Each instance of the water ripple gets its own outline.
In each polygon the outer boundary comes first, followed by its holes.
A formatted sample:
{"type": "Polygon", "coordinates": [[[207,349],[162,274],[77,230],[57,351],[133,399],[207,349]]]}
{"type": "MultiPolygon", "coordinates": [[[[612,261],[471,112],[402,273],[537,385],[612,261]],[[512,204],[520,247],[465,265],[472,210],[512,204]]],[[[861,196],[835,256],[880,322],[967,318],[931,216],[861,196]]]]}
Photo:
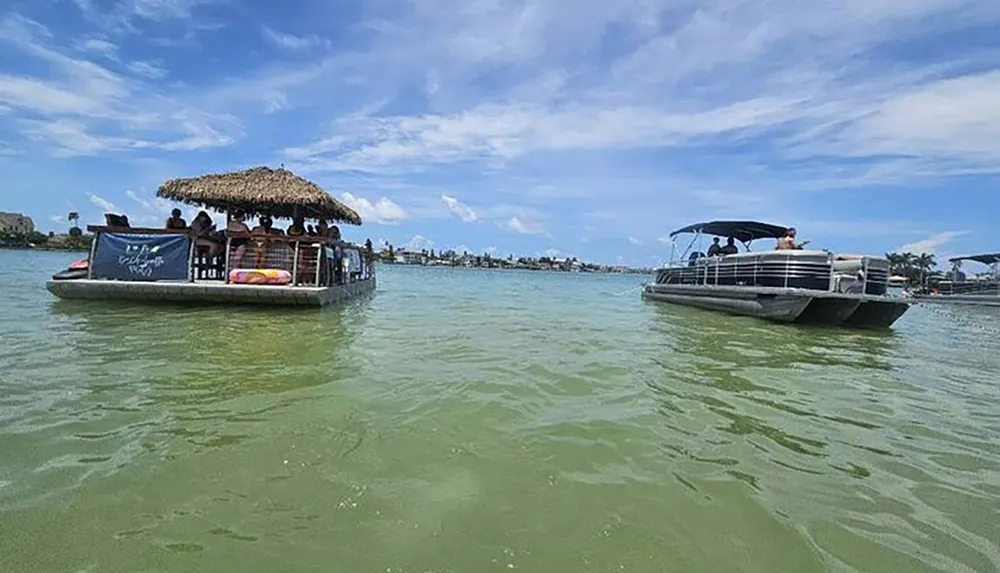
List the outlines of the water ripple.
{"type": "Polygon", "coordinates": [[[1000,427],[997,341],[972,332],[969,323],[988,320],[966,311],[914,309],[888,333],[801,328],[645,302],[637,297],[636,278],[438,269],[382,268],[378,295],[321,313],[55,303],[39,286],[45,274],[73,259],[73,255],[0,253],[1,319],[9,326],[0,353],[0,532],[0,555],[14,555],[13,570],[312,570],[335,564],[347,570],[720,571],[739,563],[754,571],[992,571],[1000,568],[1000,427]]]}

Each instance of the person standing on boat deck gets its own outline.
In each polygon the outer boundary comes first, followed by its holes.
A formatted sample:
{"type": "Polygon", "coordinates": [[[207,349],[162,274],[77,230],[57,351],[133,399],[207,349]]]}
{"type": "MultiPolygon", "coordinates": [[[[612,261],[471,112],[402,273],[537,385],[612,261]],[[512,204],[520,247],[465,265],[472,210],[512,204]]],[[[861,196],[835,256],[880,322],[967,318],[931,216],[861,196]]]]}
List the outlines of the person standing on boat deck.
{"type": "Polygon", "coordinates": [[[778,239],[776,250],[800,250],[805,246],[811,242],[809,241],[805,241],[801,243],[795,243],[796,233],[796,229],[792,227],[787,229],[786,233],[782,238],[778,239]]]}
{"type": "Polygon", "coordinates": [[[180,209],[176,208],[171,211],[171,217],[167,219],[165,228],[169,230],[183,230],[187,229],[187,223],[182,217],[182,213],[180,209]]]}
{"type": "Polygon", "coordinates": [[[734,255],[738,253],[738,249],[735,245],[735,241],[733,237],[728,237],[726,246],[722,247],[719,252],[720,255],[734,255]]]}
{"type": "Polygon", "coordinates": [[[719,243],[721,238],[715,236],[713,239],[712,245],[708,248],[707,253],[708,257],[718,256],[722,254],[722,249],[719,243]]]}

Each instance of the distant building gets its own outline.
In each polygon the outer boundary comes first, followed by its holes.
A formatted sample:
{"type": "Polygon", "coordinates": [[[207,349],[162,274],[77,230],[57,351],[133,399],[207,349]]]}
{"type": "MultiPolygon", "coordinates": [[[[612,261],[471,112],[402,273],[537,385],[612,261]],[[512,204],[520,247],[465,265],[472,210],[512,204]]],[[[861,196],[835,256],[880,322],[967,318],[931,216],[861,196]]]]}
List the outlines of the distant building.
{"type": "Polygon", "coordinates": [[[28,234],[35,231],[35,227],[31,218],[21,214],[14,213],[0,212],[0,232],[8,232],[28,234]]]}
{"type": "Polygon", "coordinates": [[[419,265],[426,264],[428,258],[426,254],[420,251],[404,250],[397,250],[395,253],[396,262],[402,264],[415,264],[419,265]]]}

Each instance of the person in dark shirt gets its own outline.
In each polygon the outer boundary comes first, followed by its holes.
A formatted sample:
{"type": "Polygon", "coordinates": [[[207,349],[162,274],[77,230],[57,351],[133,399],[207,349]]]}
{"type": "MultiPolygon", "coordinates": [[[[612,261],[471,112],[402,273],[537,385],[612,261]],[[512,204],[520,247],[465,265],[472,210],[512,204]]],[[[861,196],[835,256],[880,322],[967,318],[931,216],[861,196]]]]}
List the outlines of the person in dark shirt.
{"type": "Polygon", "coordinates": [[[174,208],[171,213],[171,217],[166,220],[166,229],[173,230],[183,230],[187,228],[187,223],[182,217],[181,209],[174,208]]]}
{"type": "Polygon", "coordinates": [[[722,254],[722,250],[719,243],[720,240],[719,237],[714,237],[712,245],[708,249],[707,256],[711,257],[714,256],[718,256],[722,254]]]}
{"type": "Polygon", "coordinates": [[[724,255],[733,255],[738,253],[738,249],[735,245],[734,237],[728,237],[726,246],[722,247],[719,254],[724,255]]]}

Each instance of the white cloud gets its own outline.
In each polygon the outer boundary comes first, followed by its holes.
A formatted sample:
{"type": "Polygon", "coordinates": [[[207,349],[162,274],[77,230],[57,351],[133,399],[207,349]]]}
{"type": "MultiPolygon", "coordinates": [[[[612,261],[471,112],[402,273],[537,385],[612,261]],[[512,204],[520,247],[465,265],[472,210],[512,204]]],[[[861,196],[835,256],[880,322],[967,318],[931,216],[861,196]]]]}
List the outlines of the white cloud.
{"type": "Polygon", "coordinates": [[[499,253],[499,249],[497,247],[493,246],[488,246],[484,249],[483,253],[488,255],[492,257],[494,257],[499,253]]]}
{"type": "Polygon", "coordinates": [[[336,145],[319,148],[318,144],[289,151],[312,160],[312,169],[338,171],[352,170],[378,172],[391,167],[408,170],[422,170],[430,163],[444,164],[481,159],[510,160],[532,152],[670,146],[698,137],[738,132],[742,130],[776,125],[796,117],[796,99],[757,98],[705,110],[660,109],[648,106],[626,105],[611,108],[595,104],[576,104],[556,109],[536,104],[484,104],[450,115],[375,117],[353,116],[336,121],[337,132],[323,141],[335,141],[336,145]]]}
{"type": "Polygon", "coordinates": [[[95,155],[103,152],[145,149],[159,149],[169,151],[203,149],[228,145],[234,139],[207,126],[194,122],[181,122],[178,127],[189,130],[187,137],[170,141],[155,141],[116,136],[94,135],[83,122],[66,119],[52,120],[20,120],[21,133],[30,140],[49,144],[55,157],[65,157],[95,155]]]}
{"type": "Polygon", "coordinates": [[[945,231],[934,234],[924,239],[911,243],[903,245],[897,250],[900,252],[908,252],[916,254],[937,254],[941,248],[953,241],[955,239],[969,233],[968,231],[945,231]]]}
{"type": "Polygon", "coordinates": [[[168,75],[168,71],[163,67],[161,63],[149,61],[133,61],[128,64],[127,68],[134,73],[143,77],[155,80],[164,78],[168,75]]]}
{"type": "Polygon", "coordinates": [[[263,26],[261,31],[263,36],[268,42],[277,47],[289,50],[297,51],[320,48],[329,48],[331,44],[330,40],[314,35],[297,36],[297,35],[277,31],[267,26],[263,26]]]}
{"type": "MultiPolygon", "coordinates": [[[[49,146],[56,156],[99,154],[103,152],[148,149],[173,151],[201,149],[229,145],[241,131],[241,126],[229,114],[210,114],[175,98],[151,91],[149,87],[111,71],[89,60],[68,55],[52,44],[53,36],[40,24],[14,16],[0,20],[0,49],[13,48],[25,62],[40,63],[48,72],[32,76],[0,74],[0,100],[23,117],[17,123],[20,133],[30,139],[49,146]]],[[[139,65],[134,68],[144,73],[153,73],[153,68],[139,65]]],[[[100,43],[105,52],[111,48],[100,43]]]]}
{"type": "Polygon", "coordinates": [[[472,208],[453,197],[446,195],[441,195],[441,199],[445,204],[449,211],[463,221],[468,222],[473,222],[478,220],[478,215],[472,208]]]}
{"type": "Polygon", "coordinates": [[[634,237],[630,236],[628,238],[629,243],[633,244],[634,245],[642,245],[643,241],[634,237]]]}
{"type": "Polygon", "coordinates": [[[82,41],[78,44],[78,49],[85,51],[101,55],[115,61],[118,59],[118,45],[102,38],[89,38],[82,41]]]}
{"type": "Polygon", "coordinates": [[[430,249],[434,247],[435,242],[422,235],[418,234],[414,236],[406,243],[402,247],[408,250],[414,250],[419,251],[425,249],[430,249]]]}
{"type": "Polygon", "coordinates": [[[105,212],[114,213],[121,213],[118,207],[112,202],[93,193],[89,193],[88,198],[91,203],[105,212]]]}
{"type": "Polygon", "coordinates": [[[549,248],[544,251],[543,255],[550,258],[557,258],[561,255],[561,251],[554,248],[549,248]]]}
{"type": "Polygon", "coordinates": [[[523,221],[516,216],[509,219],[503,226],[505,228],[510,231],[523,234],[544,234],[545,230],[540,224],[536,223],[523,221]]]}
{"type": "Polygon", "coordinates": [[[406,219],[408,215],[404,209],[387,197],[383,197],[374,203],[365,198],[356,196],[348,192],[344,192],[341,196],[341,200],[348,206],[355,210],[361,217],[363,221],[384,224],[394,224],[406,219]]]}

